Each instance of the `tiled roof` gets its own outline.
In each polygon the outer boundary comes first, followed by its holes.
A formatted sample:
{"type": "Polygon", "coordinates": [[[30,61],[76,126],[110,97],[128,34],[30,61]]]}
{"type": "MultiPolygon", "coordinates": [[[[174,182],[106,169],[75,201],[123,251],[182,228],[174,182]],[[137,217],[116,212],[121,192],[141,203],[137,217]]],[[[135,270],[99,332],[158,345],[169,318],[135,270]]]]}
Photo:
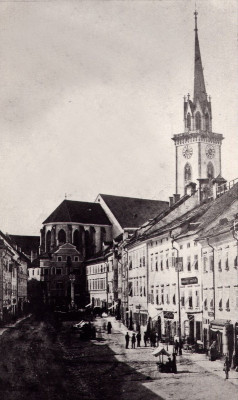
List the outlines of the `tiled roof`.
{"type": "Polygon", "coordinates": [[[26,254],[30,254],[32,250],[38,252],[40,244],[40,236],[32,236],[14,235],[9,235],[10,238],[12,242],[26,254]]]}
{"type": "Polygon", "coordinates": [[[124,228],[138,228],[148,220],[155,217],[163,211],[168,208],[168,202],[163,201],[135,198],[102,194],[100,195],[107,205],[123,229],[124,228]]]}
{"type": "Polygon", "coordinates": [[[164,232],[179,226],[183,228],[179,236],[189,235],[199,231],[202,236],[206,232],[206,228],[215,220],[223,217],[224,210],[228,210],[229,208],[235,200],[238,200],[238,182],[231,189],[215,200],[204,203],[196,207],[180,216],[174,218],[172,222],[163,224],[163,216],[162,214],[161,219],[153,223],[141,236],[139,231],[136,236],[135,234],[134,240],[140,236],[142,240],[153,236],[161,234],[164,232]],[[191,224],[196,222],[196,226],[191,224]]]}
{"type": "Polygon", "coordinates": [[[61,222],[63,223],[67,222],[87,224],[96,225],[111,225],[111,224],[103,209],[100,204],[96,203],[83,202],[67,200],[64,200],[53,212],[43,223],[44,224],[57,222],[61,222]]]}
{"type": "Polygon", "coordinates": [[[200,229],[205,229],[214,219],[219,217],[220,215],[222,219],[222,217],[224,210],[228,209],[234,201],[238,199],[238,183],[237,183],[229,190],[223,194],[223,195],[211,202],[211,206],[209,208],[206,213],[204,213],[199,220],[200,224],[200,229]]]}

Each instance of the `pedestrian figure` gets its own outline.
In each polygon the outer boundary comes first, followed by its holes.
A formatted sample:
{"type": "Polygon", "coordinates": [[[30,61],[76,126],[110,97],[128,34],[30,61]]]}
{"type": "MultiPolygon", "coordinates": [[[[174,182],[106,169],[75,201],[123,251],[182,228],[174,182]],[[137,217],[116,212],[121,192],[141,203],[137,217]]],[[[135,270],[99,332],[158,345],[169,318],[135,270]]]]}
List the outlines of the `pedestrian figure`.
{"type": "Polygon", "coordinates": [[[226,356],[224,364],[224,369],[223,369],[225,372],[225,379],[228,379],[229,377],[230,363],[228,357],[229,356],[226,356]]]}
{"type": "Polygon", "coordinates": [[[179,344],[179,355],[182,355],[182,351],[183,345],[182,339],[180,339],[179,344]]]}
{"type": "Polygon", "coordinates": [[[172,361],[170,357],[168,357],[168,362],[166,364],[166,368],[167,372],[172,372],[172,361]]]}
{"type": "Polygon", "coordinates": [[[107,330],[108,334],[111,334],[112,325],[110,321],[109,321],[107,325],[107,330]]]}
{"type": "Polygon", "coordinates": [[[138,332],[136,337],[137,341],[137,347],[140,347],[141,337],[141,336],[140,332],[138,332]]]}
{"type": "Polygon", "coordinates": [[[155,334],[155,342],[157,348],[159,345],[159,337],[157,331],[155,334]]]}
{"type": "Polygon", "coordinates": [[[176,356],[175,352],[174,354],[173,352],[172,368],[172,372],[175,373],[177,373],[176,356]]]}
{"type": "Polygon", "coordinates": [[[154,331],[153,333],[152,331],[150,337],[151,347],[155,347],[155,342],[156,340],[154,331]]]}
{"type": "Polygon", "coordinates": [[[133,333],[131,341],[132,343],[132,349],[135,349],[136,338],[135,333],[133,333]]]}
{"type": "Polygon", "coordinates": [[[128,333],[128,331],[125,337],[126,343],[126,349],[128,349],[128,348],[130,337],[128,333]]]}
{"type": "Polygon", "coordinates": [[[144,344],[146,348],[147,346],[147,344],[148,336],[146,331],[144,334],[144,344]]]}
{"type": "Polygon", "coordinates": [[[177,340],[175,340],[174,347],[174,351],[176,356],[178,353],[179,348],[179,344],[177,340]]]}

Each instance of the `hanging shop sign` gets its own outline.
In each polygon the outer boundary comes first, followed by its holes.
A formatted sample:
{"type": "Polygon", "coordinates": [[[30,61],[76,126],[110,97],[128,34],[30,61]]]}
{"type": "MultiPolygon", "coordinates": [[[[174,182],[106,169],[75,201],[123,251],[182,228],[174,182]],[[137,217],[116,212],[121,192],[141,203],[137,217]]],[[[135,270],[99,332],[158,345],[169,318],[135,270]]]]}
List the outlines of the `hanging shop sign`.
{"type": "Polygon", "coordinates": [[[181,284],[184,285],[197,284],[198,282],[198,278],[196,277],[190,277],[186,278],[181,278],[181,284]]]}

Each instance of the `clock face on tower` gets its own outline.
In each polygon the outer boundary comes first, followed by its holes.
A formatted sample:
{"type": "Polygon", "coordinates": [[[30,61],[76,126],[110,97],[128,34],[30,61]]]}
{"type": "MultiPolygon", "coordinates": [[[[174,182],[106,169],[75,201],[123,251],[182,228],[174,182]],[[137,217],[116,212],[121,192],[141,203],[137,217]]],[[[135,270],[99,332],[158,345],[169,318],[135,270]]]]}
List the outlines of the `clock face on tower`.
{"type": "Polygon", "coordinates": [[[191,158],[192,154],[193,154],[193,150],[192,147],[188,146],[190,145],[185,145],[183,149],[183,156],[188,159],[191,158]]]}
{"type": "Polygon", "coordinates": [[[210,145],[207,145],[206,150],[206,156],[211,159],[213,158],[215,154],[215,150],[214,146],[210,145]]]}

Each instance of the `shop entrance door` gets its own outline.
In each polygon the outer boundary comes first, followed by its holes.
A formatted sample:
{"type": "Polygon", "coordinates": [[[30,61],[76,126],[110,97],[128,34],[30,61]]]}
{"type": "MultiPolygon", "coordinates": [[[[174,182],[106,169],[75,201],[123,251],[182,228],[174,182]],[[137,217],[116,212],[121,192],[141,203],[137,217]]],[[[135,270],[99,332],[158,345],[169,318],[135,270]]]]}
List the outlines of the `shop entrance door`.
{"type": "Polygon", "coordinates": [[[194,318],[191,318],[189,321],[189,337],[191,345],[193,342],[194,344],[194,318]]]}

